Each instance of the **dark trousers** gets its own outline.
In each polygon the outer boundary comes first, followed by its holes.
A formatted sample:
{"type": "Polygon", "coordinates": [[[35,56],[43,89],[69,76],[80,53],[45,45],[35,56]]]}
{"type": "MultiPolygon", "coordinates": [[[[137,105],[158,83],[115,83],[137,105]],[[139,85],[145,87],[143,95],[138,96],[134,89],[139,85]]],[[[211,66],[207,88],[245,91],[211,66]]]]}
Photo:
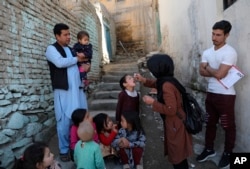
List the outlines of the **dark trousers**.
{"type": "Polygon", "coordinates": [[[178,164],[173,164],[174,169],[189,169],[188,163],[186,158],[185,160],[184,160],[178,164]]]}
{"type": "MultiPolygon", "coordinates": [[[[134,163],[135,165],[139,165],[140,163],[143,152],[143,148],[139,147],[136,147],[132,148],[132,151],[134,163]]],[[[122,164],[129,164],[129,158],[126,153],[125,150],[126,149],[121,148],[119,152],[119,153],[121,160],[122,164]]]]}
{"type": "Polygon", "coordinates": [[[236,133],[235,118],[234,110],[235,102],[236,95],[226,95],[210,93],[207,93],[207,97],[205,102],[207,115],[206,113],[206,121],[207,125],[206,127],[205,144],[205,148],[213,150],[214,146],[214,141],[216,136],[217,124],[220,118],[220,121],[221,125],[225,132],[225,140],[224,151],[231,153],[233,149],[235,144],[236,133]]]}

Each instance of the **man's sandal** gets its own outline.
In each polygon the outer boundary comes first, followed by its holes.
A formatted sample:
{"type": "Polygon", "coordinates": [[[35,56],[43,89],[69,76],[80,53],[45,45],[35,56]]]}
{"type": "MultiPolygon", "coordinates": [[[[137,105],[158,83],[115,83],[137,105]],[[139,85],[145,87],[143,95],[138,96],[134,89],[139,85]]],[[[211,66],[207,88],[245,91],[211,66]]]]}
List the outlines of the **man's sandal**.
{"type": "Polygon", "coordinates": [[[67,162],[71,160],[68,154],[68,153],[64,154],[60,154],[60,160],[63,162],[67,162]]]}

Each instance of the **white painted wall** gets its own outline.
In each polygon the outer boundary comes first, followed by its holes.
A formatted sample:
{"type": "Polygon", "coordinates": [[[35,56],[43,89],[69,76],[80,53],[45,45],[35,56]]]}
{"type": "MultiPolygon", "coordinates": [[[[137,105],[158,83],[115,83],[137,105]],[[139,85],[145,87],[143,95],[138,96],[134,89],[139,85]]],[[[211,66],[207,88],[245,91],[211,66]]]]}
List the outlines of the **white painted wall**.
{"type": "Polygon", "coordinates": [[[198,70],[200,60],[200,56],[205,49],[211,47],[212,43],[211,38],[212,27],[214,23],[222,19],[230,21],[233,27],[227,42],[234,47],[238,53],[238,65],[245,74],[246,76],[240,81],[236,85],[237,94],[235,112],[236,110],[236,119],[237,131],[235,151],[241,152],[250,152],[250,127],[249,123],[250,119],[250,112],[249,114],[250,106],[250,89],[248,86],[250,83],[250,79],[248,75],[250,74],[250,56],[249,52],[250,46],[250,0],[239,0],[227,9],[223,11],[223,0],[212,1],[190,0],[182,1],[174,0],[159,0],[159,8],[161,27],[162,39],[163,37],[162,46],[162,51],[163,51],[171,55],[174,59],[176,67],[176,74],[184,83],[189,84],[198,89],[204,90],[207,84],[204,78],[199,75],[198,70]]]}

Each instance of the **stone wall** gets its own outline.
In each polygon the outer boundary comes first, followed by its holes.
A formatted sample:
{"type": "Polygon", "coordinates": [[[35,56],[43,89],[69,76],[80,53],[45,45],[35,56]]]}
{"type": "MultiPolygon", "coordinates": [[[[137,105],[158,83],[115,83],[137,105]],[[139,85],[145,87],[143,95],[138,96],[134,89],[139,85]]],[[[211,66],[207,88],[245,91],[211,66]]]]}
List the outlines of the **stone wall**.
{"type": "Polygon", "coordinates": [[[12,1],[14,0],[2,0],[0,3],[0,157],[3,167],[11,168],[15,157],[20,157],[25,147],[35,141],[41,140],[48,141],[51,136],[55,134],[55,120],[53,106],[53,97],[49,72],[47,62],[44,55],[47,45],[54,42],[53,28],[56,23],[63,22],[70,26],[71,34],[71,45],[76,42],[76,36],[77,32],[84,29],[88,31],[90,35],[90,40],[93,45],[93,59],[91,72],[89,77],[93,80],[99,80],[100,74],[100,66],[102,58],[101,39],[101,27],[100,22],[96,14],[93,5],[87,1],[78,1],[69,9],[65,8],[63,1],[49,0],[38,1],[26,0],[12,1]]]}

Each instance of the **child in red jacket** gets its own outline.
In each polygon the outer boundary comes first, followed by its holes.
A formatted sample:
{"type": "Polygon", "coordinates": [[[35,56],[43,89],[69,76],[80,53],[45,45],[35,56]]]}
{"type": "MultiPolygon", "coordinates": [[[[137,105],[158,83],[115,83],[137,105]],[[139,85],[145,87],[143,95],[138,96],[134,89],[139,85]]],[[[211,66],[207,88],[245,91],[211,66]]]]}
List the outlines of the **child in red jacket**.
{"type": "Polygon", "coordinates": [[[93,120],[96,125],[96,129],[100,143],[100,146],[102,151],[103,157],[105,157],[111,155],[115,155],[115,154],[114,150],[110,146],[112,142],[117,134],[118,130],[117,129],[117,125],[113,124],[113,122],[107,114],[103,113],[98,113],[93,119],[93,120]]]}

